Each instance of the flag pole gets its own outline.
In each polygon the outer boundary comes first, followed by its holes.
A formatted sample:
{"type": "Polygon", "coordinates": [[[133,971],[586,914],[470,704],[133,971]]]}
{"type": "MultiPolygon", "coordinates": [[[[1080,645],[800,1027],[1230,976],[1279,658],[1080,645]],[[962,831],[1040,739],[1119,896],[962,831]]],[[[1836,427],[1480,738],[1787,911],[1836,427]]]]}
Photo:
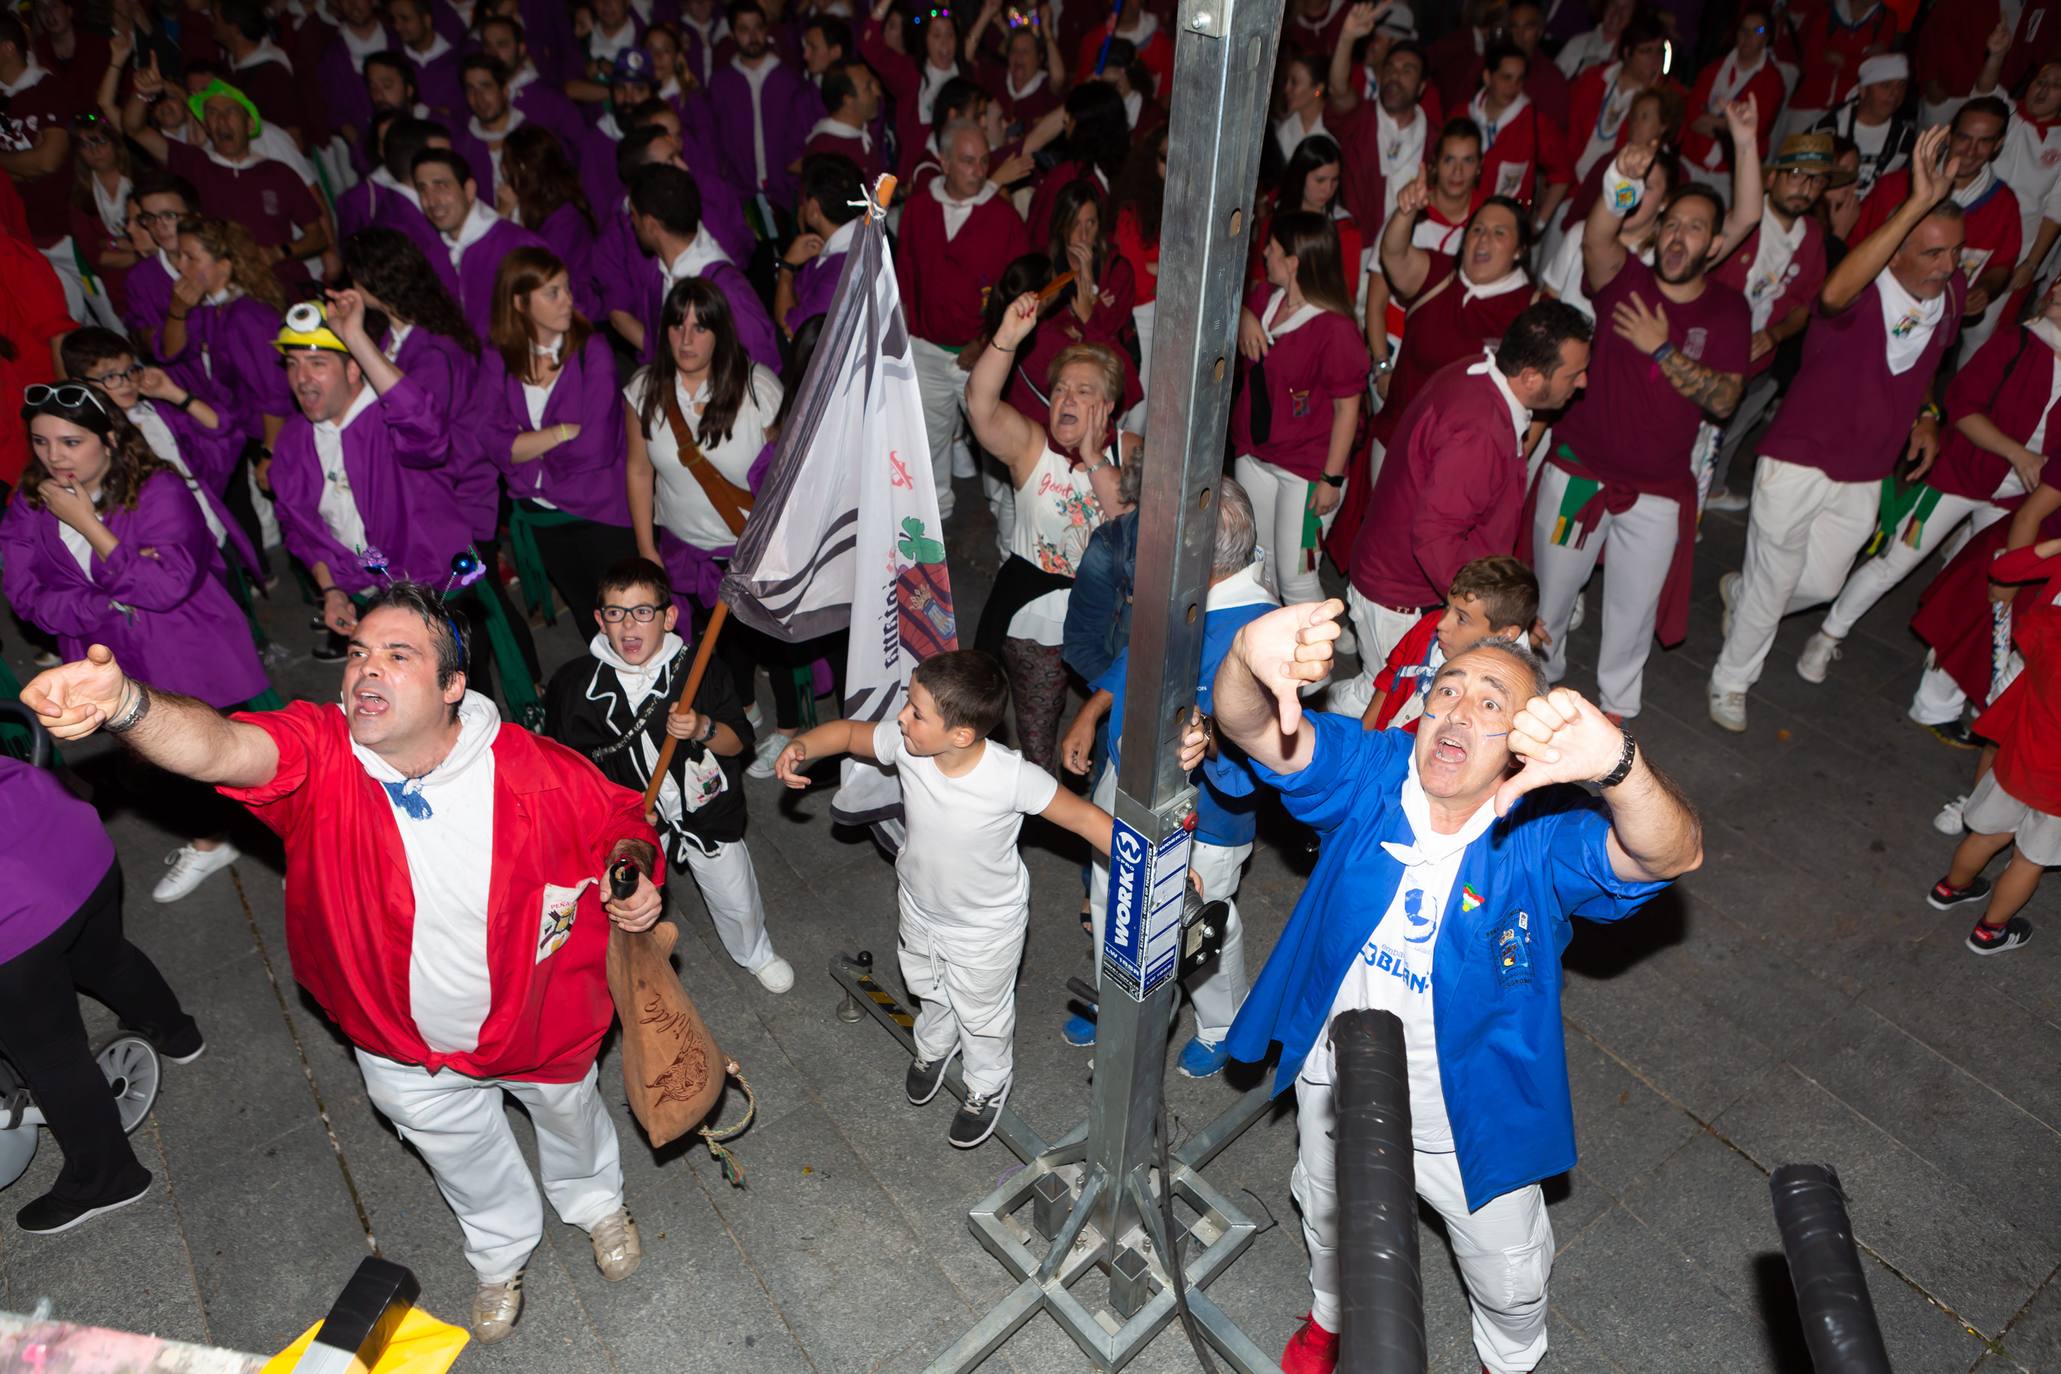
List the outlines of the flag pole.
{"type": "MultiPolygon", "coordinates": [[[[689,713],[711,660],[714,646],[729,616],[729,603],[718,600],[701,637],[689,675],[680,696],[670,709],[673,715],[689,713]]],[[[644,809],[648,813],[655,809],[658,795],[679,741],[669,733],[665,738],[644,795],[644,809]]],[[[875,218],[885,214],[896,186],[894,175],[883,175],[877,179],[867,214],[875,218]]]]}

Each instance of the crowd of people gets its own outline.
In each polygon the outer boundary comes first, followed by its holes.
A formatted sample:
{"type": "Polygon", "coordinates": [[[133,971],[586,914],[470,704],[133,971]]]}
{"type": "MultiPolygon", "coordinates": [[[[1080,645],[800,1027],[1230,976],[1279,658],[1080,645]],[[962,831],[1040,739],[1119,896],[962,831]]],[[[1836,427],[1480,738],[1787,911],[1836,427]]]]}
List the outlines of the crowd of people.
{"type": "MultiPolygon", "coordinates": [[[[1080,924],[1101,944],[1164,223],[1174,39],[1165,1],[944,7],[879,0],[160,0],[35,0],[0,15],[0,386],[23,402],[0,432],[0,570],[15,626],[44,670],[21,694],[66,739],[106,730],[156,767],[189,816],[154,899],[176,903],[234,861],[239,807],[281,838],[294,971],[355,1048],[369,1096],[422,1155],[462,1225],[481,1340],[510,1334],[543,1210],[497,1103],[513,1093],[538,1125],[543,1192],[615,1280],[642,1254],[596,1079],[607,929],[649,927],[667,875],[691,875],[727,954],[775,995],[791,988],[747,846],[747,777],[803,786],[817,762],[847,752],[897,769],[910,833],[898,864],[901,972],[920,1009],[906,1095],[926,1104],[959,1057],[967,1093],[948,1139],[981,1145],[1007,1103],[1030,888],[1016,845],[1025,814],[1086,840],[1080,924]],[[731,622],[692,701],[678,699],[880,176],[941,516],[983,502],[1002,558],[970,647],[924,662],[895,725],[820,723],[845,659],[839,636],[789,646],[731,622]],[[343,664],[341,703],[282,702],[258,605],[306,600],[313,657],[343,664]],[[627,859],[642,876],[621,896],[604,870],[627,859]]],[[[1909,716],[1976,764],[1937,826],[1962,840],[1930,903],[1981,906],[1966,948],[1993,956],[2032,937],[2021,910],[2061,848],[2051,657],[2061,533],[2061,280],[2061,36],[2041,0],[1458,0],[1288,0],[1253,206],[1198,692],[1196,887],[1232,905],[1176,1067],[1197,1078],[1273,1054],[1299,1105],[1296,1171],[1315,1300],[1283,1368],[1329,1370],[1339,1330],[1327,1007],[1394,1010],[1408,1043],[1420,1189],[1450,1224],[1486,1370],[1529,1370],[1543,1355],[1551,1237],[1538,1182],[1573,1165],[1556,972],[1569,918],[1620,919],[1701,860],[1695,814],[1633,739],[1651,649],[1685,641],[1698,530],[1709,511],[1745,513],[1744,566],[1724,574],[1708,716],[1739,733],[1785,615],[1825,608],[1792,667],[1821,684],[1874,603],[1937,552],[1946,555],[1912,625],[1929,650],[1909,716]],[[1282,941],[1250,977],[1235,900],[1263,788],[1316,836],[1317,865],[1282,941]],[[1569,635],[1600,617],[1596,702],[1564,688],[1569,635]]],[[[120,877],[93,816],[13,766],[0,769],[0,813],[90,862],[0,906],[0,1044],[28,1077],[67,1153],[63,1173],[16,1221],[52,1233],[142,1197],[151,1181],[123,1144],[62,985],[102,992],[174,1061],[202,1052],[201,1030],[120,929],[120,877]]],[[[1092,1005],[1062,1033],[1092,1047],[1092,1005]]]]}

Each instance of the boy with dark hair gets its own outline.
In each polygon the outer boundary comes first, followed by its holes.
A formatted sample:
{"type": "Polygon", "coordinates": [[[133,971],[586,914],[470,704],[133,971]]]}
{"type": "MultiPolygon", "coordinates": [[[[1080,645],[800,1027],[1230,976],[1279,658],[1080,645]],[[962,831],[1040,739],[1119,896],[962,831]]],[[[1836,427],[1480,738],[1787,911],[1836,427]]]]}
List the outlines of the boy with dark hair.
{"type": "Polygon", "coordinates": [[[1413,733],[1423,710],[1425,693],[1445,662],[1489,639],[1524,642],[1539,615],[1538,581],[1528,566],[1511,555],[1489,555],[1463,565],[1450,585],[1445,606],[1427,611],[1397,645],[1375,679],[1375,692],[1361,719],[1364,729],[1402,728],[1413,733]]]}
{"type": "Polygon", "coordinates": [[[1009,701],[1008,679],[993,656],[977,650],[955,650],[926,659],[913,671],[904,705],[893,722],[833,721],[797,736],[778,757],[775,773],[790,789],[809,786],[802,767],[843,752],[895,767],[900,777],[907,837],[897,861],[900,964],[906,987],[922,1006],[913,1028],[917,1052],[904,1084],[909,1102],[923,1106],[937,1094],[952,1056],[961,1054],[967,1101],[951,1122],[947,1140],[956,1148],[975,1148],[993,1132],[1012,1080],[1016,977],[1029,921],[1030,878],[1017,850],[1023,815],[1039,814],[1108,854],[1113,823],[1109,813],[1057,785],[1054,777],[987,736],[1001,723],[1009,701]]]}
{"type": "Polygon", "coordinates": [[[641,791],[647,787],[667,734],[679,741],[657,799],[655,824],[674,871],[690,870],[727,953],[771,992],[784,993],[793,986],[793,967],[773,951],[756,874],[744,841],[747,811],[740,776],[753,751],[753,731],[726,672],[706,672],[688,712],[675,712],[694,655],[675,630],[680,613],[665,571],[646,559],[620,560],[604,574],[597,589],[590,660],[575,659],[557,670],[546,689],[545,734],[588,756],[611,782],[641,791]]]}

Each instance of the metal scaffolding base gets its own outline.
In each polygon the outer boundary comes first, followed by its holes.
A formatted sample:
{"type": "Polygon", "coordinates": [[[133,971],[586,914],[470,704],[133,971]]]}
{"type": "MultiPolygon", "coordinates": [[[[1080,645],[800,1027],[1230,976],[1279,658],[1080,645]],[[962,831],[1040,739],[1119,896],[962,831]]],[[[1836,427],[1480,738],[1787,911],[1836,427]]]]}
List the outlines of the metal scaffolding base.
{"type": "MultiPolygon", "coordinates": [[[[1203,1291],[1248,1247],[1260,1228],[1200,1171],[1267,1111],[1274,1097],[1263,1082],[1170,1155],[1177,1236],[1166,1236],[1158,1198],[1167,1181],[1155,1167],[1120,1181],[1087,1160],[1089,1125],[1084,1121],[1050,1144],[1005,1104],[994,1134],[1025,1164],[970,1210],[969,1223],[977,1238],[1020,1282],[927,1367],[927,1374],[954,1374],[975,1369],[1041,1310],[1048,1312],[1100,1372],[1122,1370],[1176,1315],[1170,1246],[1179,1245],[1189,1309],[1208,1343],[1236,1374],[1266,1374],[1279,1368],[1203,1291]],[[1115,1238],[1102,1234],[1092,1219],[1099,1213],[1138,1217],[1138,1222],[1115,1238]],[[1113,1188],[1130,1190],[1132,1207],[1110,1209],[1105,1196],[1113,1188]]],[[[875,980],[869,955],[832,957],[829,973],[847,991],[839,1018],[852,1023],[868,1012],[914,1056],[910,1017],[895,995],[875,980]]],[[[955,1061],[946,1074],[945,1087],[963,1101],[965,1085],[955,1061]]]]}

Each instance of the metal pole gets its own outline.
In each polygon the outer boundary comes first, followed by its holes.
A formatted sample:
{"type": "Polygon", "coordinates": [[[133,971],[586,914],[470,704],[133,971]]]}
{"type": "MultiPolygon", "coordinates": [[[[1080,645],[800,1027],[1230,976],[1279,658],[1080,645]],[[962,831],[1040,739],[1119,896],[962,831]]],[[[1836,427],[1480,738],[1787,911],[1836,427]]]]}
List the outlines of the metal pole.
{"type": "Polygon", "coordinates": [[[1283,0],[1185,0],[1180,7],[1170,105],[1170,133],[1140,519],[1109,914],[1105,933],[1088,1161],[1110,1177],[1093,1222],[1112,1241],[1139,1225],[1131,1182],[1153,1158],[1172,1004],[1194,788],[1177,763],[1180,730],[1195,699],[1216,522],[1215,489],[1221,478],[1255,188],[1283,0]]]}

